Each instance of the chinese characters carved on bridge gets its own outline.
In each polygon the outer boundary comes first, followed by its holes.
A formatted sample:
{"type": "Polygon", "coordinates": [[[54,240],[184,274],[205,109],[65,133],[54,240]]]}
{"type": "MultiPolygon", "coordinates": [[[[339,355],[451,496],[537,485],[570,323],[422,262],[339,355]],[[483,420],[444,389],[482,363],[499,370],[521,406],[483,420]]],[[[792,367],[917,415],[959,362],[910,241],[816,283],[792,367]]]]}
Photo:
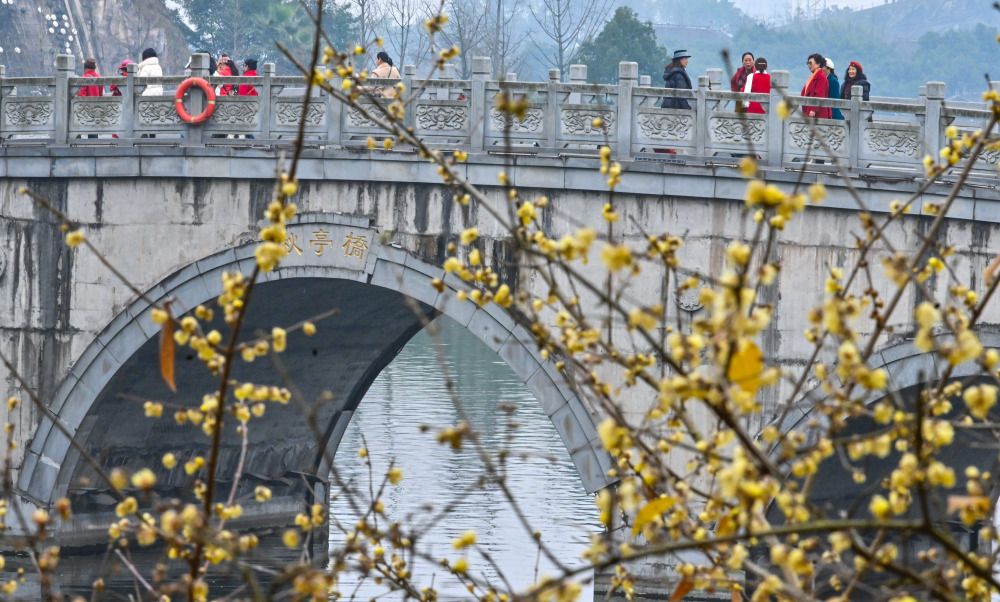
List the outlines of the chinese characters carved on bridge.
{"type": "MultiPolygon", "coordinates": [[[[357,260],[363,263],[368,246],[367,236],[363,234],[356,235],[352,231],[344,237],[344,242],[340,246],[344,251],[344,257],[357,260]]],[[[312,231],[306,245],[316,256],[323,256],[326,251],[332,251],[336,242],[331,238],[329,230],[317,229],[312,231]]],[[[299,234],[289,232],[285,241],[285,246],[289,256],[293,253],[303,256],[303,249],[299,245],[299,234]]]]}

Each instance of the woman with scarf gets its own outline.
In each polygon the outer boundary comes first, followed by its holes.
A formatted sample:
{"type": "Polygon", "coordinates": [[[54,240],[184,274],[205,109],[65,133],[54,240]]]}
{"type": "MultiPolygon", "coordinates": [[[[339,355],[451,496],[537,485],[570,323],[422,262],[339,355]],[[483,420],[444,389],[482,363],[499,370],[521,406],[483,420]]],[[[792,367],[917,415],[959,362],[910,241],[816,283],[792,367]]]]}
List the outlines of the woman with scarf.
{"type": "Polygon", "coordinates": [[[730,85],[733,92],[741,92],[745,90],[747,79],[754,73],[754,55],[749,52],[745,52],[742,56],[742,66],[734,74],[731,79],[730,85]]]}
{"type": "MultiPolygon", "coordinates": [[[[807,66],[811,72],[811,75],[799,94],[803,97],[820,98],[828,98],[829,92],[829,83],[823,68],[826,62],[822,55],[815,53],[808,57],[807,66]]],[[[829,107],[807,106],[802,106],[802,113],[803,117],[813,117],[825,119],[831,119],[831,111],[829,107]]]]}
{"type": "Polygon", "coordinates": [[[870,84],[859,63],[855,61],[851,61],[847,69],[846,76],[842,87],[840,97],[849,101],[852,97],[852,87],[857,86],[862,87],[863,95],[862,100],[866,101],[870,100],[870,84]]]}

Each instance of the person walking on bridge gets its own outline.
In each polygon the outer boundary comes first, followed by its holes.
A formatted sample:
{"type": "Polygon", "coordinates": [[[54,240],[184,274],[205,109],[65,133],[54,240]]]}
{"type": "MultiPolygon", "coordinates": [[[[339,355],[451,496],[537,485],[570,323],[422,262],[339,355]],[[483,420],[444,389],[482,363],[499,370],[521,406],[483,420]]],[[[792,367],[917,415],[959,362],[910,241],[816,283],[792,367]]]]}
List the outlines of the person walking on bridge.
{"type": "MultiPolygon", "coordinates": [[[[100,74],[96,70],[96,59],[92,58],[86,58],[83,63],[84,74],[81,76],[85,78],[96,77],[100,77],[100,74]]],[[[78,95],[82,97],[92,97],[103,96],[103,86],[92,85],[82,87],[78,95]]]]}
{"type": "MultiPolygon", "coordinates": [[[[121,62],[118,68],[118,72],[120,76],[125,77],[127,76],[127,66],[133,63],[133,61],[126,59],[121,62]]],[[[111,96],[122,96],[123,94],[121,90],[118,85],[110,85],[109,89],[111,96]]]]}
{"type": "MultiPolygon", "coordinates": [[[[253,58],[248,58],[244,60],[244,77],[257,77],[257,60],[253,58]]],[[[253,85],[248,85],[244,84],[239,86],[238,91],[238,96],[258,96],[258,93],[253,85]]]]}
{"type": "MultiPolygon", "coordinates": [[[[692,89],[691,79],[686,72],[686,67],[691,56],[686,50],[676,50],[671,63],[665,67],[663,78],[665,83],[664,87],[670,89],[692,89]]],[[[684,98],[665,97],[661,102],[660,108],[691,109],[690,103],[684,98]]]]}
{"type": "MultiPolygon", "coordinates": [[[[801,94],[802,97],[820,98],[829,98],[829,82],[822,68],[827,63],[822,55],[815,53],[808,57],[807,66],[812,74],[802,89],[801,94]]],[[[828,119],[832,117],[830,109],[826,107],[810,106],[802,106],[802,116],[828,119]]]]}
{"type": "MultiPolygon", "coordinates": [[[[401,79],[399,72],[394,66],[392,60],[386,51],[380,51],[376,57],[376,69],[372,72],[371,77],[381,79],[401,79]]],[[[373,91],[374,95],[379,95],[384,98],[392,98],[396,95],[394,89],[390,87],[376,87],[373,91]]]]}
{"type": "MultiPolygon", "coordinates": [[[[841,88],[838,77],[835,72],[834,62],[830,58],[826,58],[826,64],[823,68],[827,77],[829,88],[828,97],[832,99],[840,99],[841,88]]],[[[834,107],[831,111],[831,118],[843,120],[844,118],[841,110],[834,107]]]]}
{"type": "Polygon", "coordinates": [[[731,78],[730,86],[732,92],[741,92],[745,91],[747,80],[754,73],[755,57],[751,52],[745,52],[742,56],[742,65],[731,78]]]}
{"type": "MultiPolygon", "coordinates": [[[[142,59],[138,66],[137,77],[162,77],[163,74],[155,50],[151,48],[147,48],[142,51],[142,59]]],[[[141,96],[159,96],[163,95],[163,87],[159,84],[151,84],[146,86],[141,96]]]]}

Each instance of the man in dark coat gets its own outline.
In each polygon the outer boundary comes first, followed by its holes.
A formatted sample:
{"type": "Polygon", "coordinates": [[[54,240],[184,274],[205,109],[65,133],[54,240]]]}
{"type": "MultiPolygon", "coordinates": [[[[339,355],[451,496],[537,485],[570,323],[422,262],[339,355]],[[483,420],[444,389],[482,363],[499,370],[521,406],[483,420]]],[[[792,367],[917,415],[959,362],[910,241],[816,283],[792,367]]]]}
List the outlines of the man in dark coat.
{"type": "MultiPolygon", "coordinates": [[[[691,56],[686,50],[677,50],[674,54],[672,62],[666,66],[663,74],[663,78],[665,82],[665,88],[670,89],[692,89],[691,79],[686,72],[686,67],[691,56]]],[[[661,103],[660,108],[691,109],[690,103],[684,98],[680,98],[664,97],[661,103]]]]}

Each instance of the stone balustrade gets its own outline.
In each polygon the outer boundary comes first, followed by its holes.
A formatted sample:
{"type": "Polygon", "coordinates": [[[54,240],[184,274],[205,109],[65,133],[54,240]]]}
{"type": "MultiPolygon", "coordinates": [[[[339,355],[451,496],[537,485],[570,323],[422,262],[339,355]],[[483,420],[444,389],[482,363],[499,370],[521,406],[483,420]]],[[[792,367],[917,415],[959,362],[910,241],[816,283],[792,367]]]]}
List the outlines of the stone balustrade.
{"type": "MultiPolygon", "coordinates": [[[[431,80],[417,79],[414,65],[402,68],[407,91],[423,90],[406,111],[404,122],[430,146],[476,153],[588,156],[607,143],[618,158],[692,164],[733,164],[746,154],[756,155],[763,166],[781,169],[810,163],[810,169],[832,169],[833,158],[857,175],[923,176],[922,159],[946,144],[945,129],[953,124],[961,134],[983,128],[991,115],[986,104],[945,101],[945,84],[928,82],[917,99],[873,97],[870,101],[810,99],[808,104],[842,109],[845,120],[806,119],[797,111],[783,121],[774,109],[785,97],[793,106],[802,100],[788,89],[789,73],[774,70],[770,95],[726,92],[722,71],[710,68],[693,91],[679,91],[650,86],[648,77],[639,78],[637,63],[621,62],[617,85],[588,84],[585,65],[571,65],[569,83],[562,83],[559,70],[550,70],[548,82],[520,82],[514,73],[494,81],[490,58],[474,58],[472,79],[459,81],[448,67],[431,80]],[[523,116],[513,117],[495,109],[494,98],[502,91],[529,104],[523,116]],[[659,108],[665,96],[688,98],[691,110],[659,108]],[[766,113],[752,115],[735,109],[742,101],[759,101],[766,113]]],[[[364,147],[369,137],[381,138],[386,134],[357,108],[346,106],[316,87],[307,108],[302,77],[276,77],[273,64],[264,64],[259,77],[207,77],[207,55],[193,55],[191,76],[205,77],[212,85],[253,85],[259,96],[219,96],[211,119],[199,127],[181,121],[175,109],[174,90],[188,75],[138,79],[132,64],[126,77],[77,78],[73,56],[59,55],[54,77],[7,78],[0,64],[0,146],[128,146],[168,144],[178,146],[277,146],[293,144],[303,119],[306,144],[327,147],[364,147]],[[80,88],[91,85],[105,86],[105,97],[79,97],[80,88]],[[152,85],[162,85],[164,95],[143,95],[152,85]],[[122,96],[107,96],[110,85],[119,86],[122,96]]],[[[988,150],[977,159],[972,179],[996,180],[1000,151],[988,150]]],[[[194,87],[185,100],[188,113],[197,114],[204,108],[205,96],[194,87]]],[[[390,100],[364,98],[361,103],[376,112],[390,100]]],[[[369,80],[368,86],[392,86],[396,80],[369,80]]]]}

